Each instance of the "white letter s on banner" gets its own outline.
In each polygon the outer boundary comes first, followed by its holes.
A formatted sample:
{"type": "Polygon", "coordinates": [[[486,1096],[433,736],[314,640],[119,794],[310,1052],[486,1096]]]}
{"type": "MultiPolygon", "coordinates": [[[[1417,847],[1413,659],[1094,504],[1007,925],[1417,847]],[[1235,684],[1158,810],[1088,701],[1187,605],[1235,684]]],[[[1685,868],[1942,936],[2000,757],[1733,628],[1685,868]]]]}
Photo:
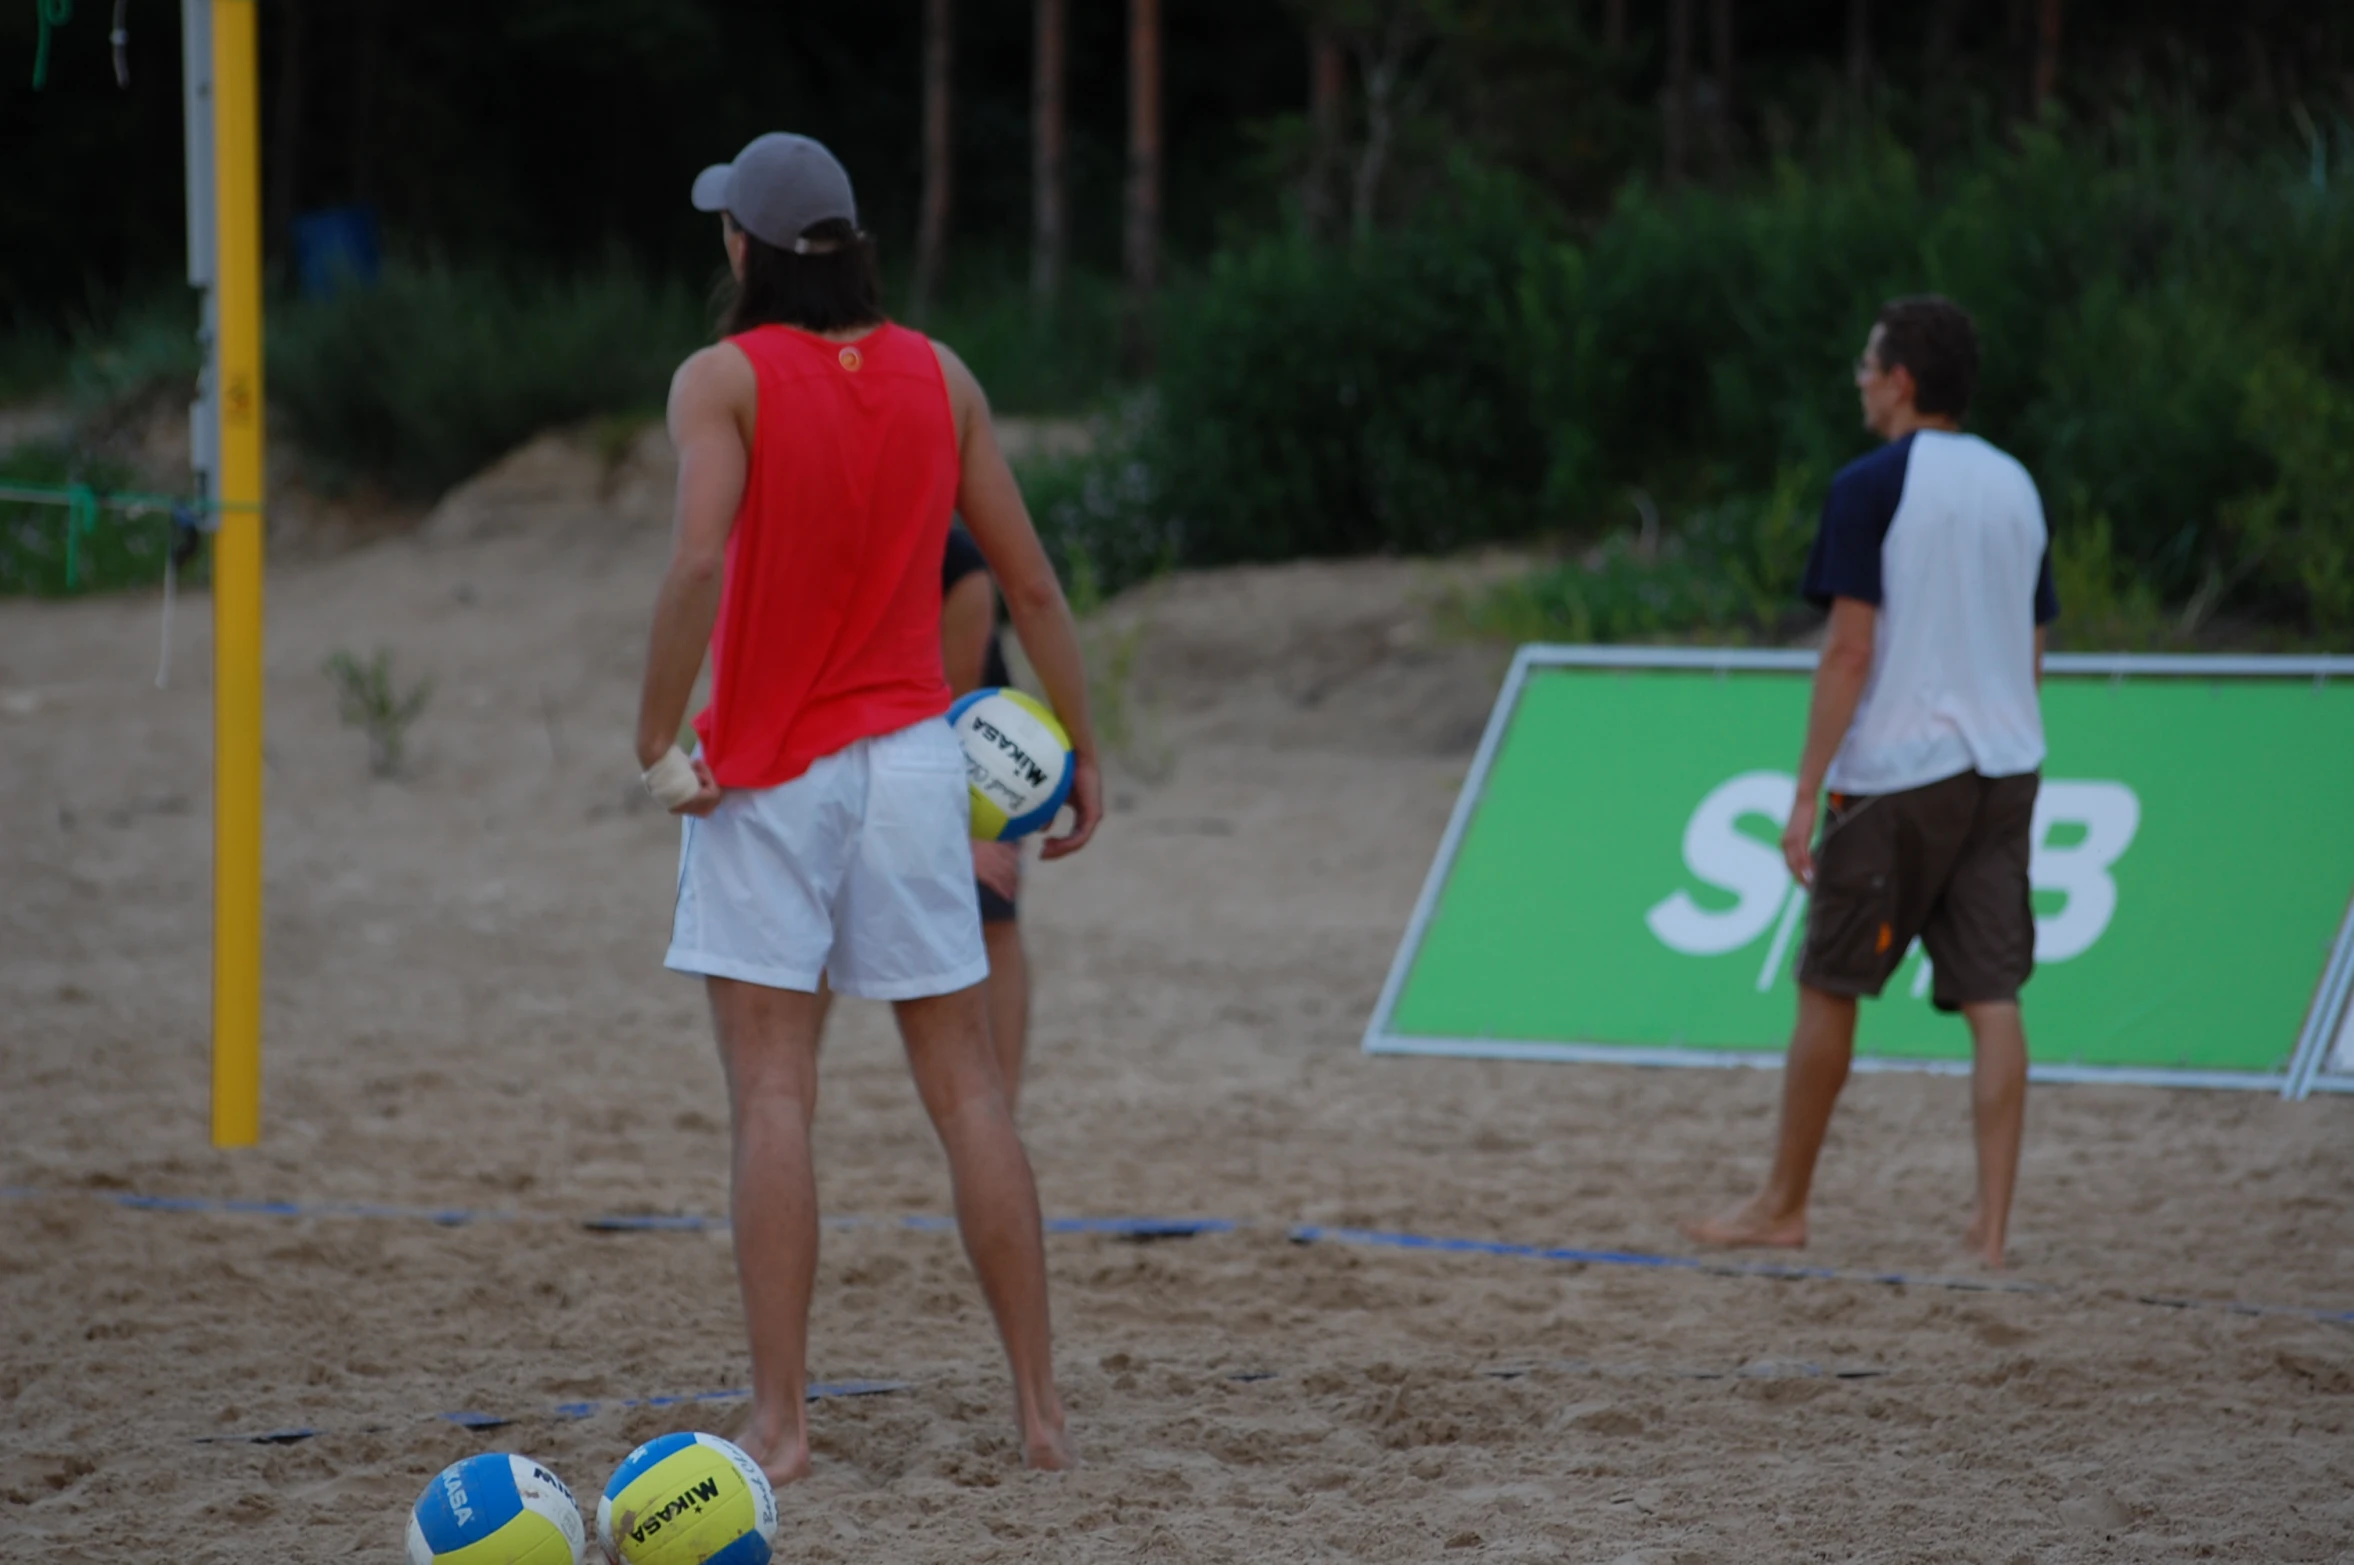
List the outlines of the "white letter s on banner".
{"type": "Polygon", "coordinates": [[[2126,784],[2113,781],[2046,781],[2039,788],[2031,833],[2030,882],[2035,889],[2064,892],[2067,901],[2057,913],[2037,920],[2035,960],[2058,963],[2083,954],[2101,937],[2116,911],[2118,891],[2110,870],[2136,837],[2141,815],[2138,798],[2126,784]],[[2056,848],[2047,842],[2053,828],[2061,824],[2081,824],[2086,830],[2082,842],[2056,848]]]}
{"type": "Polygon", "coordinates": [[[1681,889],[1648,910],[1645,920],[1660,942],[1686,955],[1722,955],[1752,943],[1772,923],[1790,887],[1790,876],[1779,851],[1737,830],[1738,818],[1752,813],[1770,818],[1778,828],[1788,819],[1795,797],[1795,777],[1778,772],[1756,771],[1735,776],[1708,793],[1690,819],[1681,844],[1684,863],[1695,878],[1734,893],[1738,900],[1733,908],[1715,913],[1702,907],[1681,889]]]}

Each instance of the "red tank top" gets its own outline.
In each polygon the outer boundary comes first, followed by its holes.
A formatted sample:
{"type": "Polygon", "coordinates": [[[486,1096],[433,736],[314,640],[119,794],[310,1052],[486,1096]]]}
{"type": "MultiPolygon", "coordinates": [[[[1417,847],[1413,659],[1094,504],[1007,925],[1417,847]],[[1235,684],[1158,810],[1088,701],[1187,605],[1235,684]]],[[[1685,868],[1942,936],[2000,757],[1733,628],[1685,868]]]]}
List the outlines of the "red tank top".
{"type": "Polygon", "coordinates": [[[729,544],[712,647],[712,700],[695,722],[706,760],[723,788],[767,788],[790,781],[827,753],[943,714],[951,701],[940,652],[941,563],[960,477],[960,459],[945,381],[932,343],[920,333],[889,323],[846,345],[780,325],[764,326],[731,338],[757,372],[758,401],[746,485],[729,544]]]}

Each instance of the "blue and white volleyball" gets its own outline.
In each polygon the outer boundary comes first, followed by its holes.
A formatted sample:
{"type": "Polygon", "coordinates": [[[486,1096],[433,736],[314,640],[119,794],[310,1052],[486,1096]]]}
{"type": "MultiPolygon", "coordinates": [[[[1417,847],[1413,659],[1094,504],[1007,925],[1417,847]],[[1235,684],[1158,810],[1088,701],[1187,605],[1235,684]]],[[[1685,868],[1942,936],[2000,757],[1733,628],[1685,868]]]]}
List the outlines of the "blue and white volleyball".
{"type": "Polygon", "coordinates": [[[677,1433],[656,1438],[631,1453],[611,1476],[598,1506],[598,1540],[614,1565],[768,1565],[779,1518],[773,1488],[756,1463],[733,1443],[707,1433],[677,1433]]]}
{"type": "Polygon", "coordinates": [[[1005,688],[984,688],[956,700],[948,715],[964,753],[971,793],[971,835],[984,840],[1012,840],[1040,831],[1050,825],[1069,795],[1075,771],[1068,735],[1051,710],[1024,692],[1005,688]]]}
{"type": "Polygon", "coordinates": [[[443,1470],[426,1488],[413,1506],[407,1533],[408,1565],[580,1565],[585,1551],[585,1533],[580,1510],[570,1490],[544,1466],[522,1455],[491,1453],[470,1457],[443,1470]]]}

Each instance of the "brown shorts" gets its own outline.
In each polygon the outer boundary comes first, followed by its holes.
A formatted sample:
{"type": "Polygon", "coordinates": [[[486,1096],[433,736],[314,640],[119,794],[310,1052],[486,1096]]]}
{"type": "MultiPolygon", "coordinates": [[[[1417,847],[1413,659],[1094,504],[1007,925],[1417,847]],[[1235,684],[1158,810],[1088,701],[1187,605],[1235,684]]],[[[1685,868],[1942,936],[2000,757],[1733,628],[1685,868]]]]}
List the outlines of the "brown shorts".
{"type": "Polygon", "coordinates": [[[1873,797],[1832,792],[1819,846],[1798,982],[1822,992],[1876,997],[1918,936],[1933,963],[1933,1001],[1940,1010],[1952,1011],[1967,1003],[2013,1001],[2033,970],[2034,931],[2029,882],[2032,819],[2040,779],[2035,773],[1992,779],[1970,772],[1912,789],[1873,797]]]}

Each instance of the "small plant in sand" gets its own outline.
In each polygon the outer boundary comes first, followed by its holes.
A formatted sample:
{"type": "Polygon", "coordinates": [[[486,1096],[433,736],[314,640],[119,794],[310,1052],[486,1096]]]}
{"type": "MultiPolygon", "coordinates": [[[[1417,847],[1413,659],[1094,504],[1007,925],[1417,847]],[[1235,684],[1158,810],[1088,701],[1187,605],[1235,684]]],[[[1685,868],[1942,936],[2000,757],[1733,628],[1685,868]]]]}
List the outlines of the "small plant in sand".
{"type": "Polygon", "coordinates": [[[338,649],[325,660],[324,671],[338,691],[340,717],[345,726],[361,728],[368,738],[371,772],[378,777],[392,777],[400,771],[407,731],[426,706],[434,685],[429,677],[420,679],[403,692],[396,691],[391,651],[381,648],[366,662],[348,650],[338,649]]]}
{"type": "Polygon", "coordinates": [[[1105,746],[1143,781],[1156,784],[1167,780],[1175,769],[1175,749],[1165,741],[1150,709],[1135,693],[1133,677],[1147,628],[1142,621],[1121,627],[1091,622],[1085,635],[1090,698],[1098,732],[1105,746]]]}

